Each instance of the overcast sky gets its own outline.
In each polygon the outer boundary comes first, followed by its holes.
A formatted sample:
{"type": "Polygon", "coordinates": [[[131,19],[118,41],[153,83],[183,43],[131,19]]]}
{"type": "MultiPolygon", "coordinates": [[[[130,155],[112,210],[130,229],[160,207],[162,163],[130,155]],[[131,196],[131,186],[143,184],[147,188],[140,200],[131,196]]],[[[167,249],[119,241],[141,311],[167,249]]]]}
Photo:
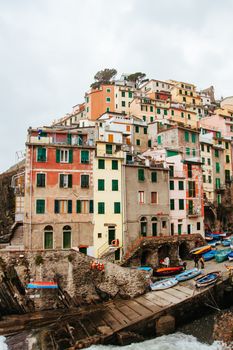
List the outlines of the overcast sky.
{"type": "Polygon", "coordinates": [[[145,72],[149,78],[156,78],[161,80],[174,79],[195,83],[200,89],[214,84],[217,97],[233,95],[233,0],[227,0],[58,0],[0,0],[0,84],[1,88],[0,99],[0,173],[16,162],[15,152],[24,149],[27,130],[28,126],[37,126],[48,125],[55,119],[71,111],[73,105],[82,102],[85,91],[93,80],[94,73],[104,68],[116,68],[119,74],[123,72],[130,73],[137,71],[145,72]]]}

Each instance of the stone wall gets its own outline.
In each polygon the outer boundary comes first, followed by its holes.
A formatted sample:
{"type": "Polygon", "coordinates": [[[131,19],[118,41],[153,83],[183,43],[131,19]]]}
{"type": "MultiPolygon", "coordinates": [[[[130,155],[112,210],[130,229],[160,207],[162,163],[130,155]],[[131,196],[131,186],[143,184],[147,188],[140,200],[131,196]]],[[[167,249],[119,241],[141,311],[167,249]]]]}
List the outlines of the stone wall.
{"type": "Polygon", "coordinates": [[[121,267],[115,264],[108,262],[104,262],[104,271],[90,269],[90,265],[93,260],[92,258],[73,250],[58,250],[56,251],[1,251],[2,278],[0,284],[2,285],[4,278],[4,268],[9,267],[14,268],[23,286],[26,287],[27,283],[31,281],[57,281],[59,285],[59,289],[26,289],[26,295],[29,300],[33,301],[35,309],[51,309],[59,307],[71,307],[96,303],[113,298],[131,298],[143,294],[146,290],[148,286],[148,280],[143,272],[121,267]]]}

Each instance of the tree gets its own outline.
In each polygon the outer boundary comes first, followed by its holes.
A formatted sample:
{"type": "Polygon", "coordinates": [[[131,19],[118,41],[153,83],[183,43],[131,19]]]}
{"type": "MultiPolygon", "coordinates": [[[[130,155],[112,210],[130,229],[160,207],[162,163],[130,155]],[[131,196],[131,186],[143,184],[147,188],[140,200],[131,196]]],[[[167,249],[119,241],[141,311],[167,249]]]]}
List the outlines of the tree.
{"type": "Polygon", "coordinates": [[[146,76],[146,74],[141,72],[136,72],[134,73],[129,75],[128,77],[128,81],[133,82],[134,82],[138,87],[142,81],[146,76]]]}
{"type": "Polygon", "coordinates": [[[102,84],[106,84],[110,82],[116,76],[117,72],[117,70],[116,69],[112,69],[104,68],[106,69],[97,72],[94,77],[95,81],[95,82],[91,84],[92,89],[93,88],[96,88],[100,86],[102,84]]]}

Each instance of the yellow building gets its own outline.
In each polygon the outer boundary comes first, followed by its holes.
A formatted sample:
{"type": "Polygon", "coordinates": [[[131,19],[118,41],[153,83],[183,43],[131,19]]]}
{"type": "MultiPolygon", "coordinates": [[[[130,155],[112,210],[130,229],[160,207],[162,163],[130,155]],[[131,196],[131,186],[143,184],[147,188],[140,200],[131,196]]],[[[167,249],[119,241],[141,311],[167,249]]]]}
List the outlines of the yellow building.
{"type": "Polygon", "coordinates": [[[180,82],[171,80],[167,82],[174,84],[170,91],[172,96],[172,101],[183,104],[185,104],[188,106],[200,106],[201,104],[201,99],[200,95],[196,92],[196,88],[195,85],[183,82],[180,82]]]}
{"type": "Polygon", "coordinates": [[[94,197],[94,235],[93,239],[94,245],[94,256],[98,258],[105,256],[111,252],[115,252],[115,260],[120,260],[121,248],[123,244],[123,199],[122,165],[124,157],[121,148],[121,144],[98,141],[96,143],[96,154],[93,165],[94,197]]]}

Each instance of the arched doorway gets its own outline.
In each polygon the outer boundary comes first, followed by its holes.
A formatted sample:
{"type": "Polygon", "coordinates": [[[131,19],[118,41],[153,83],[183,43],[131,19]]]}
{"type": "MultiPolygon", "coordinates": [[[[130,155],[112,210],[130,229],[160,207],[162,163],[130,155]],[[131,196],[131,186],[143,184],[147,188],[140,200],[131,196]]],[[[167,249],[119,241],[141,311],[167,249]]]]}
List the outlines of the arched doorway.
{"type": "Polygon", "coordinates": [[[150,250],[144,250],[142,251],[141,260],[141,266],[150,265],[154,265],[156,264],[155,257],[155,251],[148,249],[150,250]]]}
{"type": "Polygon", "coordinates": [[[53,227],[49,225],[47,225],[44,229],[44,249],[53,249],[53,227]]]}
{"type": "Polygon", "coordinates": [[[63,227],[63,249],[67,249],[71,248],[71,227],[67,225],[63,227]]]}
{"type": "Polygon", "coordinates": [[[146,237],[147,235],[147,221],[146,217],[142,217],[140,220],[140,228],[141,236],[146,237]]]}
{"type": "Polygon", "coordinates": [[[167,244],[163,244],[165,245],[160,246],[158,250],[158,262],[160,262],[160,260],[164,260],[167,257],[171,258],[170,257],[170,246],[167,244]]]}
{"type": "Polygon", "coordinates": [[[179,257],[183,260],[187,259],[189,256],[189,250],[188,246],[186,242],[182,242],[179,246],[179,257]]]}
{"type": "Polygon", "coordinates": [[[157,227],[157,218],[156,217],[152,217],[151,221],[152,225],[152,236],[157,236],[158,232],[157,227]]]}

